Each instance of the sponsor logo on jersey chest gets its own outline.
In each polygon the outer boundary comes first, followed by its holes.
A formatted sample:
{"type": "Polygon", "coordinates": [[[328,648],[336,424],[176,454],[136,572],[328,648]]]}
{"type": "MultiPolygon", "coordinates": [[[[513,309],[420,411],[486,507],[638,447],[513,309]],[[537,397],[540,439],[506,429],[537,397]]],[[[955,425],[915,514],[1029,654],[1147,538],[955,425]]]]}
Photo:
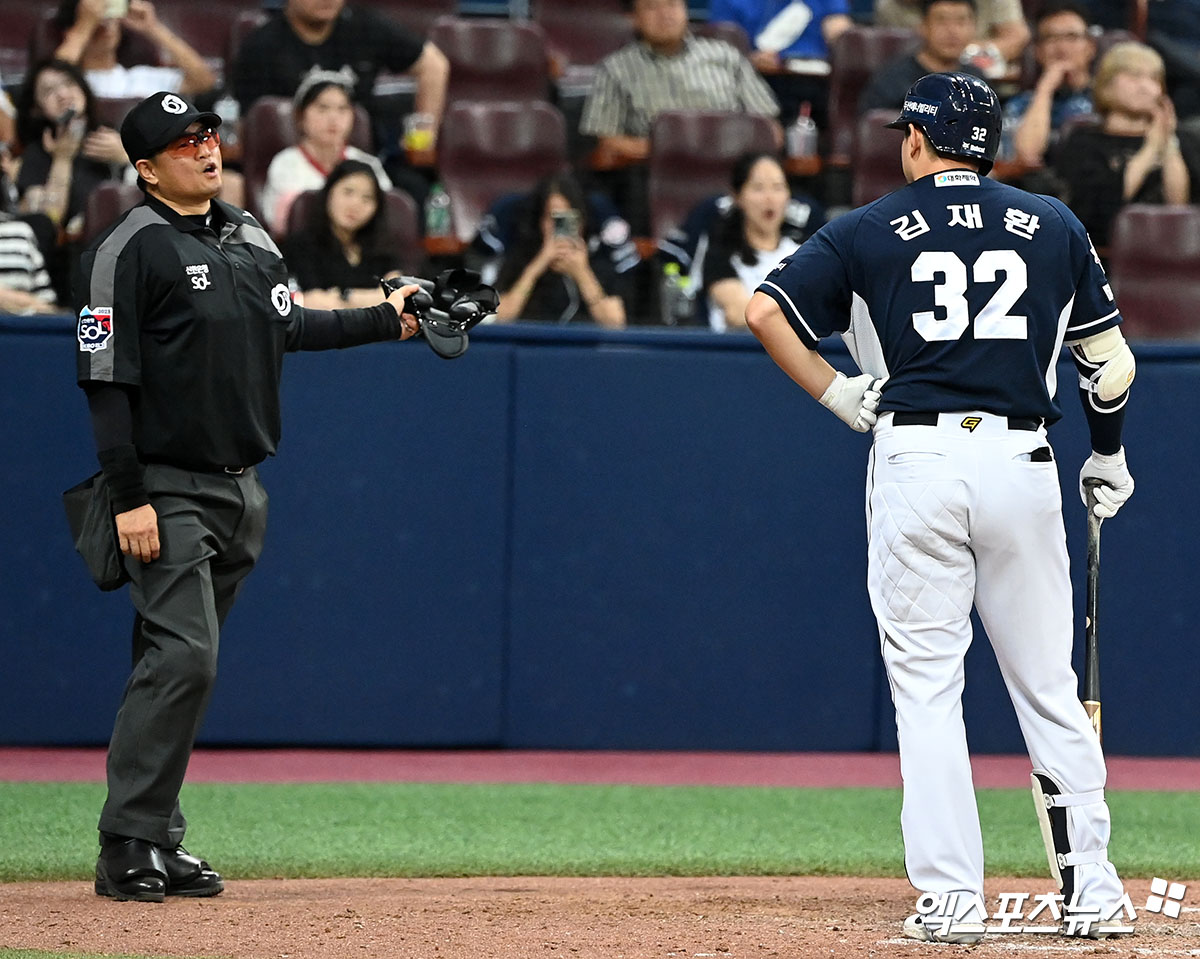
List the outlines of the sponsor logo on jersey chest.
{"type": "Polygon", "coordinates": [[[209,274],[209,268],[208,264],[199,264],[185,266],[185,273],[189,277],[192,289],[198,291],[202,291],[208,289],[211,285],[211,280],[209,274]]]}

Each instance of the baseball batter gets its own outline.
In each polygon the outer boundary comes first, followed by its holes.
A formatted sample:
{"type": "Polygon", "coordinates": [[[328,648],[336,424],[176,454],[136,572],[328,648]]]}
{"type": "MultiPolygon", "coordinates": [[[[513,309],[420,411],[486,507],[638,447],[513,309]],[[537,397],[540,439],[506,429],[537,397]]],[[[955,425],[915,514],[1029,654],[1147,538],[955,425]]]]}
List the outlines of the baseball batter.
{"type": "Polygon", "coordinates": [[[973,636],[968,614],[976,607],[1000,666],[1032,760],[1035,798],[1053,872],[1066,900],[1062,934],[1103,938],[1121,928],[1122,884],[1107,856],[1110,826],[1103,753],[1080,701],[1070,659],[1073,639],[1072,599],[1057,471],[1045,428],[1060,418],[1055,365],[1064,342],[1075,359],[1093,448],[1080,477],[1101,480],[1095,514],[1111,518],[1133,491],[1120,436],[1135,361],[1119,330],[1120,313],[1086,231],[1063,203],[987,179],[999,141],[1001,113],[995,93],[978,78],[951,73],[927,75],[911,86],[899,118],[887,125],[902,131],[901,160],[908,186],[831,222],[767,277],[746,308],[749,326],[782,370],[855,430],[875,429],[867,482],[869,538],[868,587],[896,712],[904,795],[902,821],[907,873],[917,891],[961,904],[944,923],[918,912],[903,923],[906,935],[926,941],[972,943],[986,934],[983,850],[961,710],[965,654],[973,636]],[[840,332],[864,375],[837,374],[815,351],[820,338],[840,332]]]}

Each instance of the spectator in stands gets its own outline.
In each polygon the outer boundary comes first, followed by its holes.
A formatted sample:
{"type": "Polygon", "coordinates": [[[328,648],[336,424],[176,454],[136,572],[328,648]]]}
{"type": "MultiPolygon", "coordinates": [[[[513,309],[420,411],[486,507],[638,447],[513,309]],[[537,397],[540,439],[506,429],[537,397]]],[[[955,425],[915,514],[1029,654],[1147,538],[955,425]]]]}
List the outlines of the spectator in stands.
{"type": "MultiPolygon", "coordinates": [[[[729,192],[708,197],[691,210],[681,224],[673,228],[659,241],[657,255],[663,266],[673,263],[679,266],[680,275],[686,277],[688,290],[703,290],[705,285],[704,267],[710,246],[717,241],[723,225],[734,209],[735,199],[729,192]]],[[[804,242],[826,222],[825,209],[813,196],[793,190],[783,211],[781,234],[799,244],[804,242]]],[[[711,325],[707,297],[696,297],[695,315],[691,325],[711,325]]]]}
{"type": "Polygon", "coordinates": [[[78,66],[64,61],[46,60],[33,67],[24,83],[17,107],[17,135],[22,148],[16,182],[21,216],[44,217],[61,243],[41,244],[60,302],[70,302],[70,274],[78,258],[77,242],[82,230],[87,197],[104,181],[121,177],[128,162],[118,132],[98,124],[94,97],[78,66]]]}
{"type": "Polygon", "coordinates": [[[1076,0],[1051,0],[1040,9],[1035,22],[1035,56],[1041,69],[1034,89],[1016,94],[1005,105],[1001,155],[1031,167],[1041,164],[1057,133],[1069,118],[1092,113],[1091,70],[1096,51],[1095,41],[1089,31],[1088,10],[1076,0]]]}
{"type": "Polygon", "coordinates": [[[714,227],[703,262],[702,289],[707,299],[709,325],[716,332],[746,328],[745,310],[752,294],[778,262],[799,248],[799,242],[784,232],[785,216],[791,197],[786,175],[778,157],[768,153],[751,153],[740,158],[734,166],[731,177],[733,204],[714,227]]]}
{"type": "Polygon", "coordinates": [[[1162,0],[1149,3],[1147,42],[1163,56],[1169,92],[1181,118],[1200,119],[1200,0],[1162,0]]]}
{"type": "Polygon", "coordinates": [[[597,138],[597,152],[606,164],[618,168],[599,180],[637,232],[644,233],[649,225],[646,170],[638,165],[649,157],[650,131],[655,116],[666,110],[700,110],[733,111],[771,117],[775,124],[777,145],[783,146],[783,132],[776,119],[780,109],[770,89],[746,57],[725,41],[693,36],[688,29],[688,11],[684,0],[625,0],[632,13],[637,39],[601,61],[580,120],[580,133],[597,138]]]}
{"type": "Polygon", "coordinates": [[[524,201],[514,242],[505,252],[495,285],[501,296],[496,321],[509,322],[519,319],[561,323],[591,321],[608,328],[623,328],[626,324],[625,301],[629,292],[623,274],[618,273],[608,245],[596,231],[588,215],[588,204],[577,181],[567,173],[545,177],[524,201]]]}
{"type": "Polygon", "coordinates": [[[907,91],[915,81],[926,74],[950,71],[957,71],[983,77],[982,71],[973,64],[963,62],[964,52],[976,37],[976,0],[922,0],[923,15],[918,28],[921,43],[917,51],[900,54],[881,65],[871,77],[860,96],[858,112],[863,113],[873,109],[901,109],[907,91]]]}
{"type": "MultiPolygon", "coordinates": [[[[509,193],[494,202],[482,218],[477,233],[465,255],[466,265],[479,272],[483,283],[494,287],[507,253],[515,245],[529,203],[536,203],[529,194],[509,193]]],[[[586,210],[585,219],[610,261],[620,284],[625,284],[642,261],[629,224],[609,197],[602,192],[592,192],[585,195],[586,210]]]]}
{"type": "Polygon", "coordinates": [[[1112,223],[1122,205],[1132,202],[1178,204],[1189,203],[1191,179],[1198,171],[1189,171],[1180,149],[1174,108],[1166,93],[1163,59],[1150,47],[1134,42],[1116,44],[1099,60],[1092,94],[1101,125],[1073,129],[1059,151],[1055,167],[1066,188],[1065,199],[1087,229],[1096,247],[1108,245],[1112,223]]]}
{"type": "Polygon", "coordinates": [[[367,164],[374,170],[382,190],[390,190],[392,185],[377,158],[348,143],[355,121],[354,105],[351,99],[352,89],[343,74],[318,71],[307,75],[295,94],[293,115],[298,135],[298,143],[283,150],[274,157],[268,169],[261,202],[262,213],[269,229],[279,234],[286,232],[288,211],[295,196],[302,192],[321,188],[332,169],[344,160],[351,159],[367,164]]]}
{"type": "Polygon", "coordinates": [[[443,112],[449,71],[448,59],[436,46],[413,35],[372,8],[347,6],[343,0],[286,0],[281,11],[247,37],[237,52],[231,75],[233,90],[244,118],[255,100],[263,96],[293,97],[303,78],[313,70],[344,72],[353,87],[355,101],[365,106],[375,122],[376,145],[389,158],[386,164],[390,177],[420,200],[427,191],[427,182],[407,165],[406,155],[399,145],[399,130],[386,129],[372,95],[376,77],[381,70],[410,74],[416,81],[414,111],[433,117],[432,136],[435,141],[443,112]]]}
{"type": "MultiPolygon", "coordinates": [[[[998,69],[1002,70],[1005,64],[1018,62],[1031,37],[1025,18],[1021,0],[976,0],[977,17],[976,32],[980,44],[992,46],[999,56],[998,69]]],[[[918,28],[924,19],[924,0],[875,0],[874,24],[884,26],[918,28]]]]}
{"type": "Polygon", "coordinates": [[[53,289],[34,232],[29,224],[7,213],[0,212],[0,313],[13,314],[45,314],[58,312],[53,289]]]}
{"type": "Polygon", "coordinates": [[[809,0],[803,3],[792,0],[711,0],[709,22],[732,22],[745,29],[752,46],[750,60],[763,75],[781,103],[781,120],[786,124],[796,117],[802,102],[810,102],[813,117],[820,127],[826,124],[827,71],[789,72],[786,66],[788,60],[811,60],[827,64],[830,47],[837,37],[853,24],[848,0],[809,0]]]}
{"type": "MultiPolygon", "coordinates": [[[[638,39],[605,58],[599,65],[580,123],[581,132],[598,138],[598,147],[618,160],[643,161],[649,156],[649,134],[653,118],[662,111],[678,109],[725,110],[777,117],[780,111],[771,91],[746,58],[724,41],[693,36],[688,29],[688,11],[684,0],[627,0],[638,39]]],[[[782,129],[778,130],[778,143],[782,143],[782,129]]]]}
{"type": "Polygon", "coordinates": [[[143,98],[159,91],[171,91],[193,97],[210,92],[216,86],[216,77],[203,58],[194,48],[160,21],[150,0],[129,0],[128,13],[120,19],[106,17],[106,0],[61,0],[55,17],[63,37],[54,57],[80,66],[95,96],[106,98],[143,98]],[[120,52],[126,31],[141,35],[173,65],[167,66],[145,64],[129,65],[121,63],[120,52]]]}
{"type": "Polygon", "coordinates": [[[15,138],[15,108],[7,92],[0,87],[0,147],[7,146],[11,144],[15,138]]]}
{"type": "Polygon", "coordinates": [[[329,173],[309,219],[299,230],[289,234],[281,244],[282,252],[306,307],[321,309],[370,306],[379,303],[380,294],[379,280],[397,274],[395,253],[387,249],[387,207],[375,165],[355,159],[345,159],[329,173]]]}

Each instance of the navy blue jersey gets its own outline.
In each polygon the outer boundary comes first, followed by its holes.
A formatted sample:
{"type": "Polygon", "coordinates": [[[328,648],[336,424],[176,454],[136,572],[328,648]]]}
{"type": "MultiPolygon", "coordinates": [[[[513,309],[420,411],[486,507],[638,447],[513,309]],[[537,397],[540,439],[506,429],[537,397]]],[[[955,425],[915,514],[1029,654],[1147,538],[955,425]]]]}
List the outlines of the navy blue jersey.
{"type": "Polygon", "coordinates": [[[962,169],[935,173],[829,223],[774,270],[757,290],[773,298],[803,342],[814,350],[822,337],[841,332],[861,370],[888,378],[879,411],[953,412],[974,410],[1055,421],[1062,415],[1056,401],[1056,361],[1064,342],[1085,338],[1120,323],[1121,319],[1100,262],[1081,223],[1059,200],[1026,192],[962,169]]]}

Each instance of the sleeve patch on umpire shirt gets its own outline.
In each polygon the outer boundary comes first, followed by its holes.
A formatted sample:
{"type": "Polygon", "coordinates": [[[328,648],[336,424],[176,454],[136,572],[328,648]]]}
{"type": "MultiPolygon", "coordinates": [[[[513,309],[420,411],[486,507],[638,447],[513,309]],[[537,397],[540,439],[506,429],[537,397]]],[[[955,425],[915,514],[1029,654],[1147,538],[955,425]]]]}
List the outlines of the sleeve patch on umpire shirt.
{"type": "Polygon", "coordinates": [[[277,284],[272,290],[270,295],[274,307],[281,316],[287,316],[290,312],[292,305],[291,293],[286,284],[277,284]]]}
{"type": "Polygon", "coordinates": [[[79,314],[77,329],[77,340],[82,351],[92,353],[106,349],[113,333],[112,308],[92,308],[85,306],[79,314]]]}

